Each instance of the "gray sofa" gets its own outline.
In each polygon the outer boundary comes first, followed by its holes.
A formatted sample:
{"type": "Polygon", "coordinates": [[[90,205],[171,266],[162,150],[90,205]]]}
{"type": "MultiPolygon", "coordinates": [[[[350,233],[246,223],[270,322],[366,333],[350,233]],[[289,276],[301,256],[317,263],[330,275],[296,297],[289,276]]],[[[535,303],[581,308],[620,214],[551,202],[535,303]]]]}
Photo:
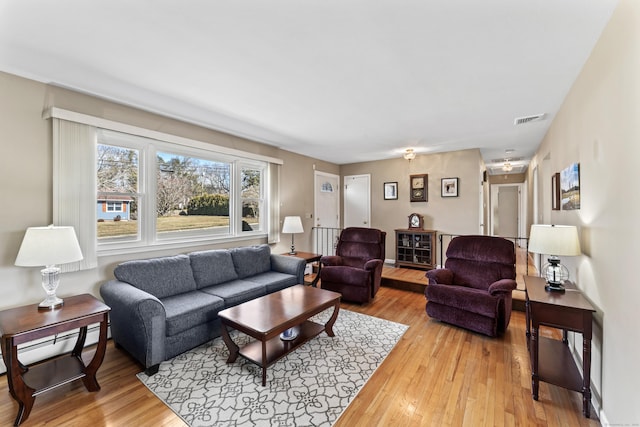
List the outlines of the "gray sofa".
{"type": "Polygon", "coordinates": [[[99,291],[106,304],[110,306],[111,334],[115,344],[126,350],[145,367],[145,372],[150,375],[156,373],[161,362],[206,342],[220,335],[220,322],[217,313],[221,310],[299,283],[303,283],[305,262],[302,258],[272,254],[267,244],[256,246],[194,252],[189,254],[123,262],[114,269],[115,279],[104,283],[99,291]]]}

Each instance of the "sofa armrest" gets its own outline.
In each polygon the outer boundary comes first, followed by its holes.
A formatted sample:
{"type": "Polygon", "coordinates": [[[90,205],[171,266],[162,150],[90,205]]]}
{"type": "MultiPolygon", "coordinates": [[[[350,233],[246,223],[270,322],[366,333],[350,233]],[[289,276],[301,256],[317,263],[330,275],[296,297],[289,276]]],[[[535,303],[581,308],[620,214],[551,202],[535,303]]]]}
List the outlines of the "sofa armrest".
{"type": "Polygon", "coordinates": [[[453,284],[453,273],[450,269],[442,268],[440,269],[428,270],[426,273],[426,277],[428,278],[429,284],[444,284],[449,285],[453,284]]]}
{"type": "Polygon", "coordinates": [[[333,255],[335,256],[322,256],[320,261],[323,265],[328,266],[339,266],[343,265],[342,258],[342,257],[333,255]]]}
{"type": "Polygon", "coordinates": [[[100,289],[101,296],[107,305],[111,307],[110,315],[111,333],[115,342],[125,348],[135,358],[147,368],[157,365],[165,359],[166,312],[164,306],[160,300],[154,296],[133,286],[128,283],[116,280],[112,280],[103,284],[100,289]]]}
{"type": "Polygon", "coordinates": [[[271,254],[271,270],[296,276],[297,282],[301,284],[304,283],[304,275],[306,264],[305,259],[296,257],[278,254],[271,254]]]}
{"type": "Polygon", "coordinates": [[[511,293],[515,288],[516,290],[517,285],[516,281],[512,279],[502,279],[493,283],[489,286],[488,291],[491,295],[495,296],[501,294],[511,293]]]}

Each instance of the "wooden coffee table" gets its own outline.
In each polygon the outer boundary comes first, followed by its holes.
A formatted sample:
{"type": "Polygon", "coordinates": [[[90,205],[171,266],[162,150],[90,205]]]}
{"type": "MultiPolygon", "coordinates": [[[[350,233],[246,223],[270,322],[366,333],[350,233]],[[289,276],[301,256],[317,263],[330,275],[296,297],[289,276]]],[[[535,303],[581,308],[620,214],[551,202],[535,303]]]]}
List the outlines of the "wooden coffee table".
{"type": "Polygon", "coordinates": [[[221,311],[218,314],[222,321],[222,337],[229,351],[228,363],[233,363],[239,355],[262,367],[262,385],[266,386],[266,368],[307,341],[325,331],[329,337],[335,336],[332,328],[337,318],[339,311],[341,294],[323,289],[300,285],[295,286],[258,298],[221,311]],[[259,340],[251,342],[242,348],[235,344],[229,335],[228,326],[259,340]],[[334,307],[333,314],[326,324],[321,325],[308,319],[332,306],[334,307]],[[294,340],[288,341],[280,339],[280,333],[294,326],[298,328],[298,336],[294,340]]]}

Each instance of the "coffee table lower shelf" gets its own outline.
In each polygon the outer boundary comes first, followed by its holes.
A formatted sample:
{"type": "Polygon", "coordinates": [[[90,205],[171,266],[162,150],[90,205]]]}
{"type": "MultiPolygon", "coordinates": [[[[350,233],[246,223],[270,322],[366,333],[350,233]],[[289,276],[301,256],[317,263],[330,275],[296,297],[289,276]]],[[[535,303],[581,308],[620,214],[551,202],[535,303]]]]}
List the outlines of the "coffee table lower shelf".
{"type": "Polygon", "coordinates": [[[248,360],[262,367],[267,367],[294,350],[306,342],[320,334],[325,330],[325,326],[311,321],[306,321],[298,326],[298,336],[293,340],[287,341],[282,339],[278,336],[265,342],[266,360],[263,361],[263,343],[260,341],[253,341],[239,349],[239,354],[248,360]]]}

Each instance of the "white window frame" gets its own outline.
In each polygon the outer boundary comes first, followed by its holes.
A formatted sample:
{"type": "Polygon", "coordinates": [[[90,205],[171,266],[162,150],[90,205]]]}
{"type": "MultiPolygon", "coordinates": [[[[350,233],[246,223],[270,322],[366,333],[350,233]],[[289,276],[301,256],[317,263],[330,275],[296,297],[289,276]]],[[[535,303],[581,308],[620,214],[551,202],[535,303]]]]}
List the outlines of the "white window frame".
{"type": "MultiPolygon", "coordinates": [[[[55,118],[78,123],[134,136],[154,140],[152,144],[145,144],[135,147],[129,147],[129,142],[123,145],[104,141],[98,143],[139,149],[139,184],[138,189],[139,209],[143,209],[142,205],[155,206],[155,183],[154,172],[148,172],[149,169],[155,172],[155,153],[161,146],[161,151],[169,151],[178,154],[189,152],[208,153],[217,160],[224,158],[230,159],[232,164],[232,177],[239,177],[240,165],[261,166],[263,171],[261,186],[264,204],[260,213],[260,230],[249,232],[242,232],[241,220],[235,218],[237,212],[241,212],[241,202],[239,194],[240,184],[232,184],[232,194],[230,200],[230,233],[223,236],[186,236],[181,239],[157,239],[155,231],[155,208],[145,210],[145,215],[152,215],[152,220],[147,219],[141,222],[137,239],[121,242],[96,243],[98,256],[103,256],[147,251],[157,249],[184,248],[215,243],[234,242],[259,238],[278,239],[278,229],[270,230],[274,223],[278,223],[274,215],[278,211],[272,207],[279,205],[277,192],[273,194],[268,174],[271,170],[268,164],[283,165],[283,160],[276,158],[257,154],[155,131],[53,107],[43,113],[44,119],[55,118]]],[[[91,207],[95,215],[95,202],[91,207]]]]}

